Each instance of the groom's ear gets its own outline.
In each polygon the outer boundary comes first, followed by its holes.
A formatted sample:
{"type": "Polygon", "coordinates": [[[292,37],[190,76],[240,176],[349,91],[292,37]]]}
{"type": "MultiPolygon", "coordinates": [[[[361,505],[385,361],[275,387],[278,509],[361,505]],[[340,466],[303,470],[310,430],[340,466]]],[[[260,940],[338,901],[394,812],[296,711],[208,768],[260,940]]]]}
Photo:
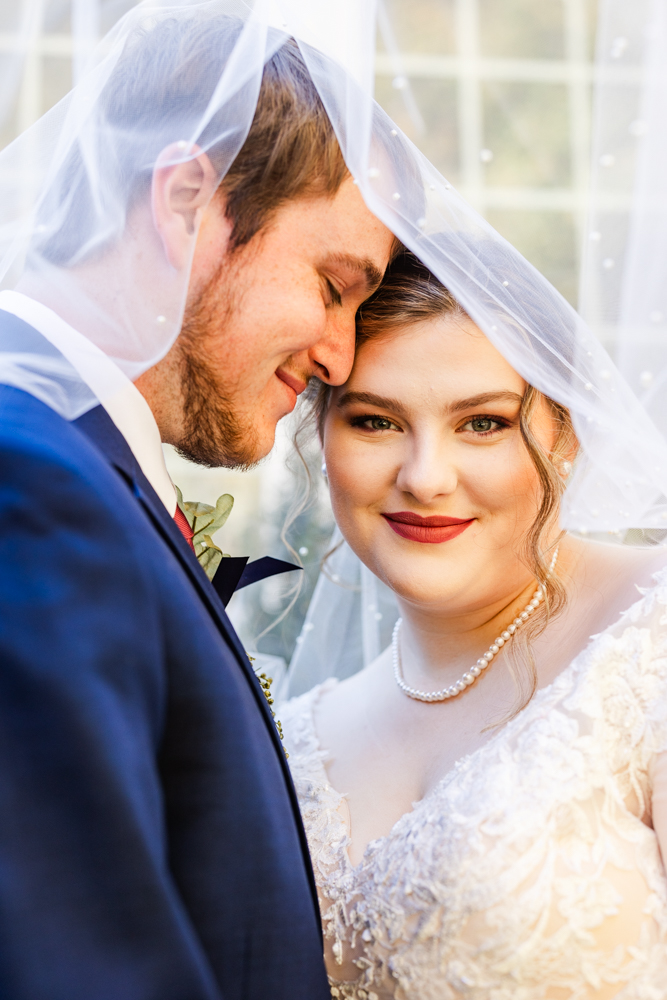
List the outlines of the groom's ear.
{"type": "Polygon", "coordinates": [[[188,266],[191,260],[197,233],[205,210],[218,187],[218,175],[208,156],[196,146],[186,147],[184,143],[173,143],[162,151],[157,160],[152,179],[151,203],[154,223],[162,241],[167,258],[172,266],[178,270],[188,266]]]}

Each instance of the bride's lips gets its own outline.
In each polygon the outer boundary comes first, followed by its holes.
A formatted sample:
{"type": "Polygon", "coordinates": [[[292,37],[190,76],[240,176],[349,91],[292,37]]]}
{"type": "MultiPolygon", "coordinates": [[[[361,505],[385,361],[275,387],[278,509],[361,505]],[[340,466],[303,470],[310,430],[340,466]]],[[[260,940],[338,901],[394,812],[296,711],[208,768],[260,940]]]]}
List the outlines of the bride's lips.
{"type": "Polygon", "coordinates": [[[437,544],[453,539],[462,533],[475,519],[463,519],[441,516],[435,516],[422,517],[411,512],[382,513],[389,526],[400,536],[413,541],[424,543],[437,544]]]}
{"type": "Polygon", "coordinates": [[[305,390],[307,383],[295,376],[291,375],[279,368],[275,371],[275,375],[294,393],[291,409],[293,409],[296,404],[297,397],[305,390]]]}

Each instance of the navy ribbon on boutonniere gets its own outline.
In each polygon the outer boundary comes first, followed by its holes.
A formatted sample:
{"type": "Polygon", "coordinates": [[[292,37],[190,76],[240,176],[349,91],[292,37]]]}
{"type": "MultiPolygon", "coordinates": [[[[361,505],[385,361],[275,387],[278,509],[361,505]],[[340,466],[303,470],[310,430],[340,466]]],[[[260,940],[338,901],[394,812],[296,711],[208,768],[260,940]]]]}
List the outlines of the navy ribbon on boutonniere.
{"type": "Polygon", "coordinates": [[[271,557],[266,556],[249,563],[246,557],[226,557],[221,561],[211,582],[223,603],[226,606],[234,592],[254,583],[276,575],[302,569],[299,565],[271,557]]]}
{"type": "Polygon", "coordinates": [[[202,503],[183,500],[181,491],[176,487],[179,507],[193,532],[192,543],[197,558],[225,607],[235,591],[275,575],[303,569],[298,565],[282,560],[266,556],[249,563],[247,556],[233,557],[224,553],[212,540],[211,536],[223,526],[232,510],[234,502],[232,495],[225,494],[218,498],[215,506],[202,503]]]}

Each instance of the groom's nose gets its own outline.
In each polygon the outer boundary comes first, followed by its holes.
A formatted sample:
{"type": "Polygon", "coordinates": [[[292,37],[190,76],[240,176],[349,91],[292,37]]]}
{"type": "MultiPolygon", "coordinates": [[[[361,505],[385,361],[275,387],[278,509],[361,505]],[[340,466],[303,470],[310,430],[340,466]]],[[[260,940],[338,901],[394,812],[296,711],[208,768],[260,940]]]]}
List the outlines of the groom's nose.
{"type": "Polygon", "coordinates": [[[339,314],[330,318],[320,339],[306,352],[308,359],[310,372],[326,383],[332,385],[341,385],[348,379],[354,362],[355,344],[355,315],[352,311],[349,316],[339,314]]]}

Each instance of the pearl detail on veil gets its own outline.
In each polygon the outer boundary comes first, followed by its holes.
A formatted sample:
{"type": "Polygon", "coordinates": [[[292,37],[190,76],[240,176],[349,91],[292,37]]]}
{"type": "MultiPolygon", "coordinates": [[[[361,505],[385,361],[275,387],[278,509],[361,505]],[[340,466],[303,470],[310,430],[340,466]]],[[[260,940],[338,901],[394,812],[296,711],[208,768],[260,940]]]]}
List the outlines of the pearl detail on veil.
{"type": "MultiPolygon", "coordinates": [[[[408,686],[403,677],[399,645],[399,640],[402,618],[398,619],[394,628],[392,638],[392,658],[394,678],[399,688],[410,698],[424,702],[441,702],[457,696],[473,684],[478,677],[486,670],[495,656],[538,607],[544,597],[544,585],[540,584],[533,595],[532,599],[501,635],[496,638],[489,648],[461,678],[452,685],[435,692],[424,692],[408,686]]],[[[559,548],[556,546],[548,571],[548,577],[553,573],[557,560],[559,548]]]]}

